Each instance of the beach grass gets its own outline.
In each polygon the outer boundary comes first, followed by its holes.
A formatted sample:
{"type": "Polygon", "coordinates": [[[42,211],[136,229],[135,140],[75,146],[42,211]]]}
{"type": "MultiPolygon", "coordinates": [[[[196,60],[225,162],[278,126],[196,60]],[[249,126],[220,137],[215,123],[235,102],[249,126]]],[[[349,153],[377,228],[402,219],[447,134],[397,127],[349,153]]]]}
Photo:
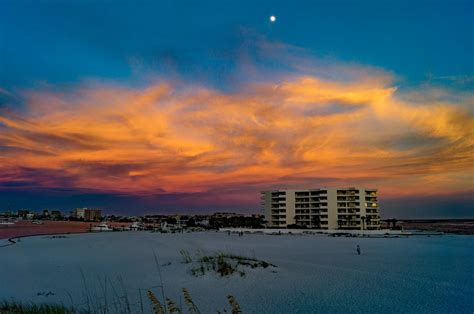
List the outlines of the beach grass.
{"type": "Polygon", "coordinates": [[[245,268],[250,268],[252,269],[259,268],[278,267],[275,265],[265,261],[250,257],[222,252],[217,252],[212,254],[198,256],[195,260],[194,267],[191,268],[191,274],[195,276],[200,276],[204,275],[208,272],[214,272],[223,277],[229,276],[234,274],[238,274],[242,277],[246,276],[245,268]]]}
{"type": "Polygon", "coordinates": [[[36,314],[42,314],[46,313],[55,314],[61,314],[84,313],[62,305],[58,304],[44,304],[24,303],[13,301],[4,301],[0,303],[0,314],[36,314]]]}
{"type": "MultiPolygon", "coordinates": [[[[127,285],[120,275],[116,281],[106,277],[97,276],[97,280],[101,289],[93,289],[93,283],[88,280],[82,268],[80,272],[83,283],[83,301],[80,305],[74,304],[72,299],[69,307],[62,304],[25,302],[13,300],[0,302],[0,314],[13,313],[37,314],[102,313],[133,313],[137,312],[136,303],[131,302],[127,293],[127,285]]],[[[180,250],[183,263],[192,265],[191,273],[196,276],[203,275],[208,272],[215,272],[222,277],[231,275],[235,273],[245,276],[244,267],[256,268],[276,267],[277,266],[258,259],[219,251],[207,255],[199,250],[193,258],[187,250],[180,250]]],[[[184,298],[184,306],[181,305],[181,298],[178,304],[172,299],[165,295],[164,286],[161,274],[161,267],[157,255],[153,252],[158,273],[160,285],[154,287],[159,289],[159,297],[150,289],[145,289],[147,298],[151,306],[151,312],[157,314],[168,314],[179,313],[200,314],[201,312],[187,288],[182,288],[182,294],[184,298]]],[[[227,299],[231,309],[224,309],[223,313],[242,313],[240,306],[234,296],[228,294],[227,299]]],[[[140,293],[140,312],[146,313],[140,293]]]]}

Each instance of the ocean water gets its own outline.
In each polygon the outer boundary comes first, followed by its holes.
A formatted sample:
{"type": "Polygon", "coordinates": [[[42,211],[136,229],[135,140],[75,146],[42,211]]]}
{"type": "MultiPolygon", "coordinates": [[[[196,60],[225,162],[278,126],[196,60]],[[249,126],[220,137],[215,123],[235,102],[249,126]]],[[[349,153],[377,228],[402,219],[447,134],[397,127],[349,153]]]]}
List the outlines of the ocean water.
{"type": "Polygon", "coordinates": [[[218,310],[229,309],[227,295],[234,295],[245,313],[474,313],[474,237],[449,235],[437,236],[418,236],[403,238],[354,238],[305,235],[245,235],[241,237],[214,232],[171,234],[140,232],[121,232],[94,234],[69,235],[65,238],[34,237],[24,238],[17,244],[0,248],[0,300],[17,300],[39,302],[60,302],[78,307],[85,307],[107,303],[112,312],[120,310],[110,305],[124,295],[128,297],[132,312],[148,311],[150,307],[144,292],[149,288],[161,297],[161,282],[165,295],[184,307],[181,289],[187,288],[202,313],[214,313],[218,310]],[[275,264],[276,268],[248,269],[245,276],[220,277],[214,273],[195,278],[190,272],[191,264],[183,264],[180,250],[186,250],[192,255],[221,251],[253,257],[275,264]],[[362,254],[357,256],[356,245],[361,247],[362,254]]]}

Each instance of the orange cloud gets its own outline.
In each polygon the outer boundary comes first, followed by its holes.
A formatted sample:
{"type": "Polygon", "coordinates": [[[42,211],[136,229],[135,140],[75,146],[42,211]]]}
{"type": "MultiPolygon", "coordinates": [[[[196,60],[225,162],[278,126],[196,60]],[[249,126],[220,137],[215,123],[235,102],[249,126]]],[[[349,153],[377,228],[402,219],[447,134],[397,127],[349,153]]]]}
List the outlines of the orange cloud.
{"type": "Polygon", "coordinates": [[[456,101],[436,100],[438,91],[429,90],[401,94],[388,78],[388,73],[350,68],[345,70],[351,73],[359,71],[361,78],[342,81],[332,80],[314,75],[292,75],[245,86],[234,92],[224,92],[210,87],[161,81],[144,88],[133,88],[98,84],[73,88],[61,93],[48,90],[29,91],[21,95],[26,101],[25,111],[14,113],[5,110],[0,113],[0,173],[0,183],[25,182],[35,187],[89,189],[144,195],[157,193],[225,191],[247,187],[258,200],[257,190],[276,186],[320,186],[322,181],[327,185],[366,185],[378,187],[388,195],[443,193],[452,193],[472,189],[474,119],[467,106],[472,95],[453,97],[456,101]]]}

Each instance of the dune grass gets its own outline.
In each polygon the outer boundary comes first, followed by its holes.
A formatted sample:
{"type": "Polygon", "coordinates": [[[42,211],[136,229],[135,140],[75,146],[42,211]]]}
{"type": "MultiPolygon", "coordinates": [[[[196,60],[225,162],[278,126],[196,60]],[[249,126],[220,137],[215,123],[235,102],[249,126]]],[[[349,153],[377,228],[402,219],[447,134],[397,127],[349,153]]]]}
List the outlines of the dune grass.
{"type": "MultiPolygon", "coordinates": [[[[184,313],[193,314],[202,314],[198,307],[194,302],[189,292],[185,287],[182,290],[185,301],[187,307],[187,311],[177,305],[174,301],[169,298],[165,299],[166,309],[154,293],[150,290],[147,291],[148,298],[151,303],[154,313],[155,314],[180,314],[184,313]]],[[[230,312],[225,309],[222,312],[222,313],[243,314],[239,304],[234,296],[228,294],[227,298],[230,305],[230,312]]],[[[221,313],[221,310],[216,312],[221,313]]]]}
{"type": "MultiPolygon", "coordinates": [[[[179,313],[200,314],[201,312],[191,296],[190,292],[185,288],[181,289],[184,297],[184,305],[181,305],[181,298],[178,303],[166,296],[161,274],[161,266],[157,256],[154,251],[154,257],[159,277],[159,285],[153,287],[160,292],[159,297],[150,289],[141,290],[139,303],[129,299],[127,285],[119,275],[115,281],[110,278],[97,276],[98,286],[91,283],[86,277],[84,271],[80,270],[83,283],[83,303],[77,304],[71,299],[70,307],[61,304],[24,302],[14,300],[10,301],[0,301],[0,314],[10,313],[15,314],[53,314],[100,313],[147,313],[151,310],[154,314],[170,314],[179,313]],[[151,309],[143,303],[141,291],[145,292],[146,297],[150,303],[151,309]]],[[[192,270],[194,275],[198,276],[200,271],[203,275],[208,271],[213,271],[222,276],[228,276],[234,273],[240,273],[241,277],[245,275],[241,267],[249,267],[253,268],[260,267],[266,268],[274,265],[252,258],[219,252],[209,255],[203,255],[200,251],[194,259],[186,250],[181,250],[180,253],[183,259],[183,263],[189,263],[197,268],[192,270]]],[[[239,305],[234,296],[228,295],[227,300],[230,305],[230,309],[225,309],[216,313],[231,313],[235,314],[242,313],[239,305]]]]}
{"type": "MultiPolygon", "coordinates": [[[[223,277],[237,274],[243,277],[246,275],[245,268],[250,268],[252,269],[259,268],[278,267],[275,265],[265,261],[250,257],[222,252],[217,252],[212,254],[202,255],[198,253],[193,266],[190,271],[193,276],[202,276],[209,272],[214,272],[223,277]]],[[[183,257],[184,263],[194,263],[188,252],[182,250],[181,253],[183,257]]]]}
{"type": "Polygon", "coordinates": [[[3,301],[0,305],[0,313],[2,314],[6,313],[19,314],[41,314],[45,313],[56,314],[60,314],[83,313],[81,312],[67,307],[63,305],[57,304],[41,304],[27,303],[23,303],[12,301],[3,301]]]}
{"type": "MultiPolygon", "coordinates": [[[[58,304],[43,304],[25,303],[10,301],[5,301],[0,304],[0,314],[68,314],[91,313],[113,313],[117,312],[124,313],[134,313],[130,308],[126,307],[111,309],[96,309],[80,310],[68,307],[58,304]]],[[[182,290],[187,309],[181,307],[170,298],[165,298],[164,302],[160,302],[159,298],[150,290],[147,290],[147,297],[151,304],[152,313],[157,314],[181,314],[185,313],[192,314],[201,314],[201,312],[196,304],[193,300],[189,291],[185,287],[182,290]]],[[[242,312],[239,304],[234,296],[228,294],[227,298],[230,305],[230,311],[223,309],[222,313],[242,314],[242,312]]],[[[143,309],[140,313],[144,313],[143,309]]],[[[221,311],[217,311],[217,313],[221,313],[221,311]]]]}

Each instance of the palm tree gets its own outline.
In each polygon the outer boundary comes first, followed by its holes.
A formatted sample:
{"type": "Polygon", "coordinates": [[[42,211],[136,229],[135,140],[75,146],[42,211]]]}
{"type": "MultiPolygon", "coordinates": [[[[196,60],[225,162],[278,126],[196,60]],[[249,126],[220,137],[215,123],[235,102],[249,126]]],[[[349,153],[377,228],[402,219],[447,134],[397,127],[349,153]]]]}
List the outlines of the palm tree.
{"type": "Polygon", "coordinates": [[[366,217],[365,216],[361,216],[360,218],[362,222],[362,230],[365,230],[365,223],[366,217]]]}
{"type": "Polygon", "coordinates": [[[321,227],[321,218],[318,214],[316,217],[316,226],[319,230],[321,227]]]}
{"type": "Polygon", "coordinates": [[[320,215],[311,215],[310,218],[311,223],[310,223],[312,228],[316,228],[318,224],[319,216],[320,215]]]}
{"type": "Polygon", "coordinates": [[[371,216],[370,215],[366,217],[366,220],[367,226],[370,225],[371,221],[371,216]]]}

